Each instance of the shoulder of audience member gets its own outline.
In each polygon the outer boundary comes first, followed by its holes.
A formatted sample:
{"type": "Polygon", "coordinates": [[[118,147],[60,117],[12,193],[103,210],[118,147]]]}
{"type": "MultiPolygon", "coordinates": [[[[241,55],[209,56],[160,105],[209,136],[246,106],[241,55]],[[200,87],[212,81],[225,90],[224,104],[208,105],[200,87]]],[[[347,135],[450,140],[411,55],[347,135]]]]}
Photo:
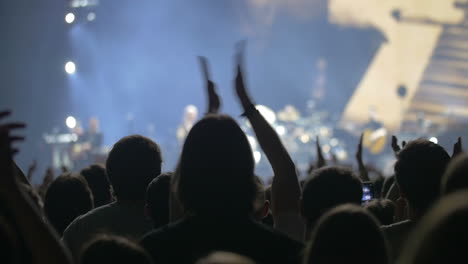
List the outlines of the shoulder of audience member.
{"type": "Polygon", "coordinates": [[[114,206],[115,202],[114,202],[112,203],[95,208],[88,212],[84,214],[79,216],[71,222],[64,232],[64,236],[69,233],[76,229],[80,226],[85,226],[89,223],[93,221],[95,220],[93,219],[100,218],[103,214],[104,216],[109,209],[110,208],[114,206]]]}
{"type": "Polygon", "coordinates": [[[141,238],[141,242],[144,246],[153,244],[158,242],[156,241],[160,241],[171,240],[172,237],[176,238],[175,233],[179,233],[180,231],[178,230],[184,229],[180,226],[183,224],[183,218],[168,224],[159,228],[152,230],[146,234],[141,238]]]}
{"type": "Polygon", "coordinates": [[[270,235],[278,240],[283,241],[289,244],[294,247],[303,247],[304,245],[305,244],[301,241],[296,240],[277,230],[264,224],[255,222],[255,224],[261,229],[259,230],[263,229],[266,232],[272,234],[270,235]]]}

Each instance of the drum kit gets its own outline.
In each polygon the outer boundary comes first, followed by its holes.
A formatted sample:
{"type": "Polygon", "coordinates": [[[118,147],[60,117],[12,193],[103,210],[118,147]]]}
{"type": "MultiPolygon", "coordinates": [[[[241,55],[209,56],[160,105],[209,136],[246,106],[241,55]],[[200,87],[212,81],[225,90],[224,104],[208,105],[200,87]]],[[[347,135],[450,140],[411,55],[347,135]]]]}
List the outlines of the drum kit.
{"type": "MultiPolygon", "coordinates": [[[[317,154],[315,145],[318,138],[320,142],[324,156],[329,159],[344,160],[348,159],[345,143],[334,136],[334,128],[333,123],[327,120],[328,114],[325,112],[314,111],[313,115],[303,116],[293,105],[287,105],[281,110],[276,113],[268,107],[263,105],[257,105],[256,107],[269,123],[276,131],[291,156],[298,166],[308,166],[311,161],[315,159],[317,154]]],[[[252,149],[256,163],[264,162],[267,159],[264,159],[251,127],[247,120],[240,124],[246,134],[252,149]]]]}

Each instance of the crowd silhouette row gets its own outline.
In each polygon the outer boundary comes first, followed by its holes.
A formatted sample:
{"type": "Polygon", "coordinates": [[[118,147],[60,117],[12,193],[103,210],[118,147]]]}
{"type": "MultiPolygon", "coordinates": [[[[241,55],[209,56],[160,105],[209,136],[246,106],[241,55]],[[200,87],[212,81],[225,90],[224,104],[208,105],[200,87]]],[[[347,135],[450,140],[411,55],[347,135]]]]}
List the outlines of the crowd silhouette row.
{"type": "Polygon", "coordinates": [[[34,166],[25,175],[14,162],[15,142],[25,140],[17,133],[25,128],[25,124],[5,121],[11,112],[0,112],[0,222],[1,263],[77,263],[90,264],[113,263],[227,263],[231,264],[302,263],[373,263],[460,263],[468,242],[468,156],[462,152],[462,143],[459,137],[450,156],[442,146],[424,139],[418,139],[400,144],[395,136],[391,140],[396,159],[394,174],[387,177],[372,177],[362,158],[362,136],[356,152],[358,171],[334,163],[328,166],[317,142],[318,160],[311,168],[306,180],[300,180],[294,163],[275,131],[257,110],[244,81],[243,49],[240,45],[236,54],[234,89],[245,117],[250,122],[258,142],[274,172],[271,184],[266,185],[254,172],[255,163],[250,144],[245,134],[233,118],[220,113],[221,101],[209,74],[206,59],[200,58],[205,74],[205,91],[208,103],[206,115],[192,127],[184,142],[177,167],[171,172],[160,171],[164,155],[156,142],[141,135],[126,136],[113,145],[105,165],[93,164],[77,173],[66,172],[55,178],[49,169],[40,186],[34,186],[29,182],[34,166]],[[363,203],[363,182],[373,182],[375,198],[363,203]]]}

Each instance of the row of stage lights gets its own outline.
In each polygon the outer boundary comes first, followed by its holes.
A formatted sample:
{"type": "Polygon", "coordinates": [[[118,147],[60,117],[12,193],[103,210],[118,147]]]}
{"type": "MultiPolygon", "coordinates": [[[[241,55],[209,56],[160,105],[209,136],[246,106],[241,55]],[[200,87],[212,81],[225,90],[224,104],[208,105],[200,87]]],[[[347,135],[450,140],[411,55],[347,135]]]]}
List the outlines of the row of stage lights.
{"type": "MultiPolygon", "coordinates": [[[[93,22],[96,18],[96,13],[92,11],[94,7],[99,4],[99,0],[70,0],[69,5],[73,11],[65,14],[64,19],[67,24],[72,24],[77,23],[80,17],[85,17],[88,22],[93,22]]],[[[74,61],[67,61],[64,66],[64,69],[67,74],[72,75],[76,73],[77,67],[74,61]]]]}

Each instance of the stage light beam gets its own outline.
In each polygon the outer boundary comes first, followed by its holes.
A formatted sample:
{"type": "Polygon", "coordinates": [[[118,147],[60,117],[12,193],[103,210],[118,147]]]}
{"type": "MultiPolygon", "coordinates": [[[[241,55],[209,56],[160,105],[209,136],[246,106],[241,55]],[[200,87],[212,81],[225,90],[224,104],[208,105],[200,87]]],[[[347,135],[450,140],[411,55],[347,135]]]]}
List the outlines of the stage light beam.
{"type": "Polygon", "coordinates": [[[69,74],[74,74],[76,70],[76,66],[74,62],[70,61],[68,61],[65,65],[65,71],[69,74]]]}
{"type": "Polygon", "coordinates": [[[65,19],[66,23],[70,24],[74,22],[75,20],[75,15],[72,13],[67,13],[65,17],[65,19]]]}

